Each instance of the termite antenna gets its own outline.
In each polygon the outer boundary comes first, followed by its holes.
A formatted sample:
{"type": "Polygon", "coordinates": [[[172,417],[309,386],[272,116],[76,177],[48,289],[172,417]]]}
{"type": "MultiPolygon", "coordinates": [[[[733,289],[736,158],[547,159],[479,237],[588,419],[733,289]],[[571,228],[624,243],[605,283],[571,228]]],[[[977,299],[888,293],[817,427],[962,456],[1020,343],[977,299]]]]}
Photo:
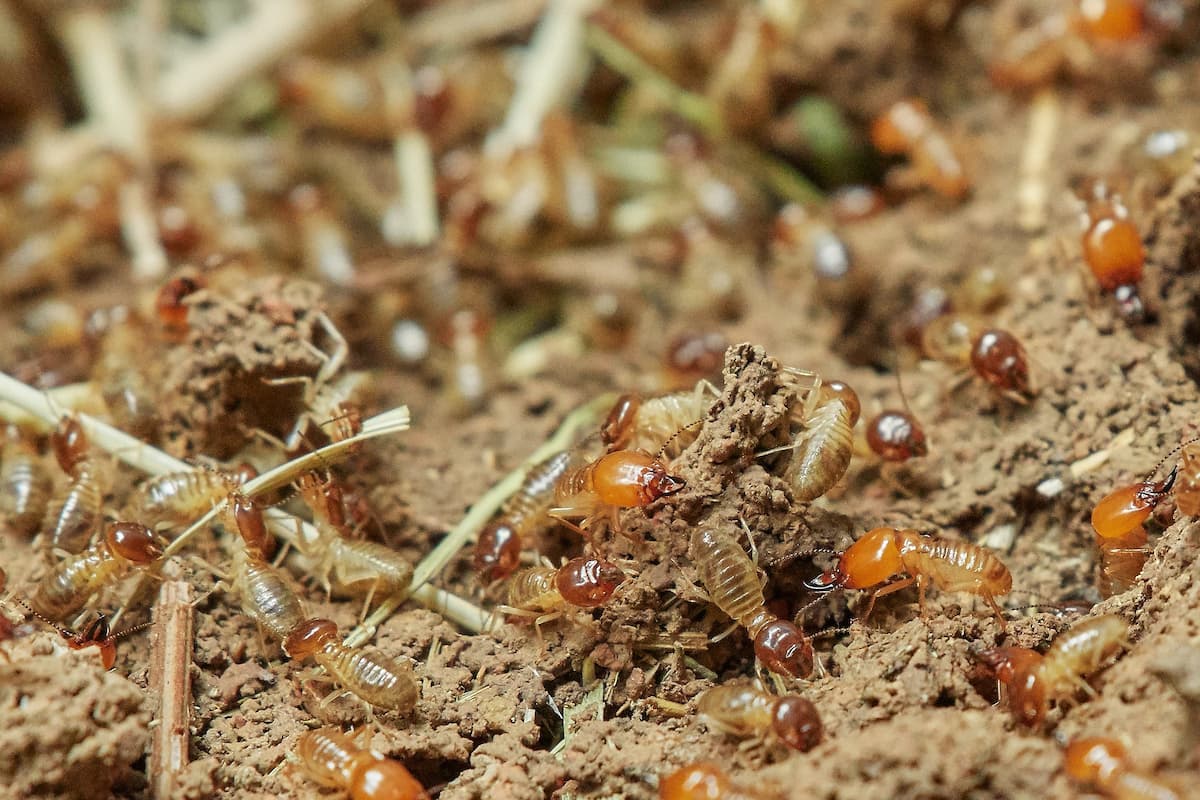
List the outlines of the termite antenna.
{"type": "Polygon", "coordinates": [[[823,601],[825,597],[819,596],[811,600],[797,611],[793,617],[793,623],[799,625],[804,614],[816,604],[823,601]]]}
{"type": "MultiPolygon", "coordinates": [[[[1149,483],[1152,478],[1156,475],[1163,465],[1185,447],[1200,440],[1200,436],[1196,436],[1184,441],[1178,445],[1159,461],[1151,472],[1147,475],[1146,482],[1149,483]]],[[[1174,482],[1177,466],[1164,482],[1164,487],[1160,490],[1165,493],[1169,491],[1174,482]]]]}
{"type": "Polygon", "coordinates": [[[125,629],[119,632],[110,635],[106,637],[109,640],[114,640],[128,636],[146,629],[150,627],[155,623],[151,620],[125,629]]]}
{"type": "Polygon", "coordinates": [[[14,593],[9,595],[7,599],[15,601],[27,610],[31,616],[35,618],[47,626],[53,629],[65,638],[71,638],[76,635],[74,631],[47,617],[39,612],[23,598],[14,593]]]}
{"type": "Polygon", "coordinates": [[[656,460],[662,460],[668,447],[683,433],[690,430],[703,423],[704,419],[698,419],[676,430],[663,444],[659,449],[655,457],[656,460]]]}
{"type": "Polygon", "coordinates": [[[812,640],[850,633],[853,629],[847,625],[842,627],[827,628],[812,634],[809,638],[812,640]]]}

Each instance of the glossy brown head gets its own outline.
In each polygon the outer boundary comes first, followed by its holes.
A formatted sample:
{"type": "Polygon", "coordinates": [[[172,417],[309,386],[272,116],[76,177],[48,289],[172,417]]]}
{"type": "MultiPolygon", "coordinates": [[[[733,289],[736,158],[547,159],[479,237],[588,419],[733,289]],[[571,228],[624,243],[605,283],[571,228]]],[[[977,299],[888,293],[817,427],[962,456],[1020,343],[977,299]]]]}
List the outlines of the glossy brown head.
{"type": "Polygon", "coordinates": [[[311,618],[300,623],[289,633],[283,644],[283,651],[293,660],[302,661],[323,649],[326,644],[337,639],[339,634],[337,625],[329,619],[311,618]]]}
{"type": "Polygon", "coordinates": [[[68,629],[60,629],[60,632],[70,649],[79,650],[94,646],[98,648],[104,669],[109,671],[115,665],[116,655],[116,645],[115,638],[111,636],[107,617],[101,614],[80,632],[76,633],[68,629]]]}
{"type": "Polygon", "coordinates": [[[188,307],[184,300],[204,287],[202,279],[180,276],[170,280],[161,287],[157,295],[155,303],[156,313],[160,323],[168,333],[177,336],[187,333],[188,307]]]}
{"type": "Polygon", "coordinates": [[[915,457],[922,457],[927,455],[928,450],[923,429],[912,415],[904,411],[894,410],[886,410],[875,416],[866,426],[866,438],[870,449],[884,461],[895,462],[903,462],[915,457]]]}
{"type": "Polygon", "coordinates": [[[755,638],[753,645],[755,654],[759,661],[771,671],[778,674],[796,677],[807,677],[813,670],[814,656],[810,641],[799,628],[792,623],[784,620],[776,620],[762,628],[755,638]]]}
{"type": "Polygon", "coordinates": [[[600,429],[602,443],[606,444],[611,452],[622,449],[628,441],[633,431],[633,424],[642,402],[641,396],[635,393],[621,395],[610,411],[600,429]]]}
{"type": "Polygon", "coordinates": [[[1031,727],[1039,728],[1049,707],[1045,689],[1045,683],[1040,677],[1040,667],[1043,662],[1042,655],[1028,648],[1012,646],[984,650],[977,656],[981,662],[990,668],[996,676],[1007,688],[1010,710],[1019,721],[1031,727]]]}
{"type": "Polygon", "coordinates": [[[772,720],[772,730],[783,743],[796,750],[806,752],[821,742],[823,728],[819,713],[812,702],[803,697],[791,695],[779,698],[776,702],[772,720]]]}
{"type": "Polygon", "coordinates": [[[275,550],[275,541],[267,530],[264,516],[261,507],[251,499],[240,493],[235,493],[229,496],[229,515],[233,526],[239,533],[248,552],[260,559],[269,559],[275,550]]]}
{"type": "Polygon", "coordinates": [[[1123,768],[1127,758],[1126,748],[1118,741],[1110,738],[1087,737],[1072,741],[1064,751],[1064,769],[1071,778],[1082,783],[1102,785],[1123,768]]]}
{"type": "Polygon", "coordinates": [[[849,422],[852,427],[859,418],[861,411],[861,404],[856,392],[845,382],[838,380],[832,380],[822,384],[820,391],[823,399],[837,399],[842,401],[849,412],[850,418],[849,422]]]}
{"type": "Polygon", "coordinates": [[[145,525],[133,522],[117,522],[108,524],[105,529],[105,541],[109,550],[113,555],[135,564],[144,565],[152,563],[162,555],[162,550],[153,531],[145,525]]]}
{"type": "Polygon", "coordinates": [[[664,356],[665,366],[673,373],[695,379],[703,378],[719,371],[724,363],[724,355],[729,343],[725,336],[717,331],[692,331],[680,334],[670,342],[664,356]]]}
{"type": "Polygon", "coordinates": [[[71,416],[64,416],[60,421],[59,425],[50,438],[52,449],[61,468],[68,474],[73,474],[77,464],[86,455],[89,448],[88,440],[81,424],[77,417],[71,416]]]}
{"type": "Polygon", "coordinates": [[[987,329],[974,339],[970,355],[970,363],[977,374],[990,384],[1004,391],[1012,391],[1022,395],[1032,395],[1027,356],[1021,343],[1009,332],[998,329],[987,329]]]}
{"type": "Polygon", "coordinates": [[[492,522],[482,530],[475,546],[473,563],[475,571],[484,579],[489,581],[501,579],[513,573],[519,564],[522,546],[520,538],[515,529],[504,520],[500,519],[492,522]]]}
{"type": "Polygon", "coordinates": [[[610,562],[600,559],[588,557],[577,557],[569,561],[558,570],[555,577],[556,587],[564,599],[572,605],[584,608],[593,608],[601,605],[609,600],[618,586],[626,579],[621,569],[610,562]]]}

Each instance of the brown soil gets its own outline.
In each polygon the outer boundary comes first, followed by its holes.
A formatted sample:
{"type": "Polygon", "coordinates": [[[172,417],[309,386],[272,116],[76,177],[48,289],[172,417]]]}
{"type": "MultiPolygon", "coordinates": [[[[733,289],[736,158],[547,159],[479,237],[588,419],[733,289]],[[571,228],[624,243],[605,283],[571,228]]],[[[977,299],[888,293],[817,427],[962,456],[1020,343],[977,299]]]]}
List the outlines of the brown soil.
{"type": "MultiPolygon", "coordinates": [[[[974,196],[959,207],[922,193],[845,232],[873,281],[870,298],[848,315],[821,302],[810,277],[769,264],[744,286],[744,312],[718,326],[730,341],[722,387],[694,442],[671,466],[688,484],[680,494],[623,516],[624,535],[601,536],[600,550],[635,574],[604,609],[533,628],[515,623],[481,635],[463,634],[436,612],[408,604],[380,627],[373,646],[416,665],[422,696],[413,714],[367,713],[351,697],[325,702],[330,686],[312,669],[287,662],[194,559],[182,564],[197,591],[190,762],[179,786],[188,798],[307,798],[318,790],[287,758],[297,735],[319,723],[367,726],[370,746],[403,762],[444,800],[599,797],[653,798],[658,777],[685,763],[708,759],[774,798],[1065,798],[1081,796],[1061,771],[1060,741],[1087,734],[1122,738],[1139,767],[1200,778],[1200,586],[1194,565],[1200,524],[1181,517],[1152,532],[1153,553],[1133,589],[1095,605],[1087,614],[1118,613],[1130,621],[1134,648],[1092,681],[1098,696],[1052,711],[1045,733],[1015,725],[973,654],[1000,641],[1042,649],[1077,618],[1051,606],[1068,599],[1098,602],[1090,508],[1108,490],[1143,476],[1197,425],[1200,311],[1200,169],[1193,170],[1134,208],[1150,253],[1143,293],[1155,316],[1149,324],[1127,325],[1079,269],[1076,213],[1067,189],[1079,176],[1121,173],[1127,144],[1146,131],[1169,127],[1200,131],[1195,54],[1150,57],[1121,93],[1101,69],[1059,93],[1060,117],[1044,182],[1051,198],[1043,232],[1019,229],[1017,175],[1028,128],[1028,99],[1000,94],[987,85],[977,33],[1016,2],[971,9],[946,33],[885,14],[871,1],[822,5],[780,71],[865,119],[901,95],[926,95],[969,145],[974,196]],[[1042,605],[1014,613],[1005,633],[970,595],[931,592],[923,618],[910,591],[882,599],[867,624],[851,624],[864,596],[832,595],[803,612],[807,630],[851,626],[816,642],[824,674],[787,685],[817,703],[826,740],[806,755],[769,744],[748,747],[675,710],[718,681],[746,680],[756,672],[743,632],[709,643],[729,623],[705,602],[687,544],[697,525],[737,530],[743,521],[753,537],[769,595],[797,611],[810,600],[799,583],[829,565],[808,548],[844,548],[864,531],[884,523],[995,546],[1015,577],[1009,606],[1042,605]],[[1037,398],[1020,405],[931,361],[904,367],[904,389],[930,440],[930,455],[908,467],[885,468],[859,457],[837,490],[811,504],[795,503],[775,464],[754,454],[780,441],[792,393],[779,382],[779,365],[803,366],[854,385],[867,416],[898,403],[889,332],[920,286],[947,285],[980,264],[999,269],[1011,291],[995,322],[1019,335],[1034,363],[1037,398]],[[1132,440],[1091,471],[1075,476],[1069,467],[1131,429],[1132,440]],[[569,713],[590,696],[582,672],[594,668],[605,694],[584,716],[569,713]],[[1064,484],[1052,497],[1036,490],[1051,478],[1064,484]]],[[[387,541],[417,562],[474,502],[545,439],[567,412],[604,391],[654,388],[665,336],[699,323],[647,302],[625,348],[560,358],[540,377],[495,388],[483,410],[464,419],[450,408],[429,370],[403,369],[387,359],[361,308],[368,296],[287,275],[213,285],[192,299],[188,341],[146,354],[164,366],[156,403],[162,447],[182,457],[232,459],[255,429],[282,438],[301,408],[303,387],[264,385],[263,379],[314,374],[330,347],[315,318],[323,310],[351,342],[350,366],[374,371],[377,408],[412,407],[413,430],[372,443],[341,470],[351,485],[365,491],[387,541]]],[[[102,672],[93,651],[65,652],[54,632],[37,631],[4,647],[0,681],[0,793],[15,798],[148,798],[144,772],[155,699],[148,692],[149,639],[122,640],[115,672],[102,672]]],[[[487,607],[499,601],[503,589],[480,586],[467,547],[436,580],[444,588],[487,607]]],[[[18,591],[44,567],[25,541],[5,537],[0,560],[18,591]]],[[[18,320],[35,295],[0,315],[6,372],[26,356],[18,320]]],[[[305,587],[307,608],[351,629],[361,606],[305,587]]],[[[598,257],[656,287],[653,265],[639,243],[598,257]]],[[[132,288],[117,279],[60,292],[93,308],[129,295],[132,288]]],[[[577,536],[546,532],[541,550],[553,558],[580,550],[577,536]]],[[[226,559],[221,537],[214,535],[191,550],[216,564],[226,559]]],[[[730,248],[754,270],[759,251],[740,243],[730,248]]],[[[250,453],[265,466],[280,457],[266,445],[250,453]]],[[[132,477],[124,475],[109,502],[117,508],[132,477]]],[[[432,256],[411,271],[439,269],[432,256]]]]}

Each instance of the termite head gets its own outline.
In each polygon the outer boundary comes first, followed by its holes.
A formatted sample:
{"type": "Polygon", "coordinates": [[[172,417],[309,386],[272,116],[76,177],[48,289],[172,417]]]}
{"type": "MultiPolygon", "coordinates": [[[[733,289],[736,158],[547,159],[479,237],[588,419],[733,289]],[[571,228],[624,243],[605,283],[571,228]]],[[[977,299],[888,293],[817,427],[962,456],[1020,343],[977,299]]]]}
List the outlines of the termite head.
{"type": "Polygon", "coordinates": [[[897,540],[897,529],[888,527],[879,527],[867,532],[844,552],[834,570],[824,573],[816,579],[804,582],[805,587],[815,592],[828,592],[835,588],[862,589],[880,584],[904,570],[897,540]]]}
{"type": "Polygon", "coordinates": [[[799,628],[792,623],[785,620],[776,620],[763,627],[755,637],[753,646],[756,658],[772,672],[793,677],[806,677],[812,673],[814,661],[814,654],[810,641],[799,628]]]}
{"type": "Polygon", "coordinates": [[[239,493],[233,493],[229,499],[229,518],[232,525],[238,531],[248,552],[261,559],[268,559],[274,552],[274,539],[267,531],[264,517],[260,506],[248,497],[239,493]]]}
{"type": "Polygon", "coordinates": [[[691,800],[728,797],[733,789],[732,783],[721,768],[711,763],[697,763],[682,767],[659,781],[659,800],[691,800]]]}
{"type": "Polygon", "coordinates": [[[51,436],[51,445],[57,461],[62,469],[69,474],[73,473],[74,468],[87,452],[89,446],[86,435],[77,417],[71,416],[63,416],[58,427],[51,436]]]}
{"type": "Polygon", "coordinates": [[[608,505],[626,508],[646,506],[660,498],[676,493],[686,485],[682,478],[669,474],[664,463],[642,451],[618,450],[602,457],[593,464],[593,482],[600,501],[608,505]]]}
{"type": "Polygon", "coordinates": [[[970,355],[970,363],[977,374],[986,381],[1002,391],[1012,391],[1022,395],[1032,395],[1032,390],[1026,353],[1020,342],[1009,332],[999,329],[990,329],[984,331],[973,340],[970,355]]]}
{"type": "Polygon", "coordinates": [[[312,618],[299,623],[288,635],[283,644],[283,650],[290,658],[299,662],[320,651],[329,642],[336,639],[338,635],[337,624],[330,620],[319,618],[312,618]]]}
{"type": "Polygon", "coordinates": [[[1127,752],[1123,745],[1115,739],[1095,737],[1073,740],[1064,750],[1064,769],[1070,777],[1079,782],[1100,785],[1107,783],[1122,767],[1127,758],[1127,752]]]}
{"type": "Polygon", "coordinates": [[[585,608],[592,608],[600,606],[609,600],[618,586],[625,580],[625,575],[620,568],[608,561],[589,557],[578,557],[569,561],[558,570],[555,579],[556,588],[569,604],[585,608]]]}
{"type": "Polygon", "coordinates": [[[241,462],[235,468],[233,472],[233,476],[235,483],[239,486],[243,486],[252,480],[258,477],[259,473],[257,469],[251,464],[247,462],[241,462]]]}
{"type": "Polygon", "coordinates": [[[131,563],[143,565],[149,564],[160,558],[163,552],[153,531],[146,526],[136,522],[117,522],[108,524],[105,529],[105,541],[110,553],[131,563]]]}
{"type": "Polygon", "coordinates": [[[874,417],[867,426],[866,431],[867,442],[872,451],[885,461],[896,462],[903,462],[915,457],[924,457],[928,452],[925,435],[922,428],[914,417],[906,412],[895,410],[886,410],[874,417]]]}
{"type": "Polygon", "coordinates": [[[634,419],[642,402],[641,396],[635,393],[620,395],[601,427],[600,432],[602,442],[607,445],[610,451],[621,450],[628,441],[632,433],[634,419]]]}
{"type": "Polygon", "coordinates": [[[1041,680],[1038,669],[1044,658],[1037,652],[1027,648],[1012,646],[985,650],[977,654],[978,660],[990,669],[1007,688],[1010,709],[1019,720],[1031,727],[1038,727],[1044,719],[1048,705],[1045,689],[1045,681],[1041,680]]]}
{"type": "Polygon", "coordinates": [[[813,703],[807,699],[799,696],[790,695],[779,698],[775,705],[772,721],[772,730],[783,743],[796,750],[806,752],[820,743],[823,730],[819,713],[813,703]]]}
{"type": "Polygon", "coordinates": [[[1156,507],[1172,490],[1178,473],[1176,466],[1162,482],[1145,481],[1119,488],[1102,498],[1093,509],[1091,520],[1094,529],[1100,538],[1118,538],[1128,535],[1146,522],[1156,507]]]}
{"type": "Polygon", "coordinates": [[[155,308],[158,319],[167,332],[177,337],[187,333],[188,307],[183,301],[189,296],[200,290],[204,285],[202,279],[182,276],[171,279],[161,287],[156,297],[155,308]]]}
{"type": "Polygon", "coordinates": [[[822,384],[820,390],[822,401],[826,402],[833,399],[841,400],[846,406],[850,415],[849,425],[853,426],[859,418],[861,411],[861,404],[856,392],[847,384],[839,380],[831,380],[822,384]]]}
{"type": "Polygon", "coordinates": [[[518,567],[521,553],[521,539],[515,529],[502,518],[493,522],[482,530],[475,547],[473,564],[477,573],[486,580],[497,580],[508,576],[518,567]]]}
{"type": "Polygon", "coordinates": [[[80,650],[93,646],[99,649],[104,669],[109,671],[115,665],[116,657],[116,647],[115,638],[110,636],[110,630],[107,617],[101,614],[78,633],[65,628],[58,629],[71,650],[80,650]]]}

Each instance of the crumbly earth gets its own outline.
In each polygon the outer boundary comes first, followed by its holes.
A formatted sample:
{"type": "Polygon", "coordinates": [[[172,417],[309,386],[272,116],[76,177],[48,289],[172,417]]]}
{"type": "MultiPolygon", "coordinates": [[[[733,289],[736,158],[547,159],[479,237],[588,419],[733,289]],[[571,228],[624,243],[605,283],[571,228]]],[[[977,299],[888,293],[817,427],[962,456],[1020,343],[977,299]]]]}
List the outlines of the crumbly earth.
{"type": "MultiPolygon", "coordinates": [[[[374,713],[348,698],[328,699],[330,685],[310,666],[287,662],[212,576],[191,561],[182,565],[197,587],[190,764],[178,783],[181,798],[309,798],[318,792],[288,758],[297,735],[319,724],[359,725],[369,746],[402,761],[442,799],[653,798],[658,776],[689,761],[712,760],[769,798],[1068,798],[1081,796],[1061,771],[1060,742],[1083,734],[1120,737],[1141,769],[1181,774],[1194,793],[1200,774],[1200,589],[1195,564],[1200,522],[1166,518],[1151,534],[1153,552],[1133,589],[1099,603],[1089,511],[1100,496],[1149,472],[1163,454],[1197,431],[1200,307],[1200,168],[1162,186],[1133,184],[1128,190],[1150,254],[1143,292],[1154,318],[1140,326],[1123,322],[1080,269],[1076,212],[1067,188],[1082,175],[1121,174],[1138,134],[1168,126],[1200,131],[1195,57],[1178,56],[1128,77],[1129,92],[1115,92],[1104,70],[1059,96],[1052,156],[1039,180],[1050,197],[1043,221],[1032,233],[1018,225],[1030,101],[988,90],[978,60],[989,44],[895,21],[868,0],[825,5],[787,68],[864,119],[907,93],[934,98],[968,147],[975,194],[961,207],[921,194],[845,231],[870,280],[870,294],[849,311],[825,304],[810,277],[770,265],[744,286],[744,314],[720,326],[730,341],[720,391],[693,443],[671,466],[688,484],[677,496],[622,516],[623,533],[602,535],[598,547],[634,575],[604,609],[533,627],[516,623],[469,635],[411,602],[380,627],[372,646],[417,665],[422,697],[411,714],[374,713]],[[690,531],[705,524],[739,532],[744,523],[755,545],[770,599],[797,613],[814,632],[823,673],[785,686],[811,698],[822,714],[826,739],[806,755],[768,743],[749,746],[712,730],[693,713],[695,697],[715,682],[749,680],[755,671],[743,632],[711,642],[729,624],[703,598],[689,548],[690,531]],[[810,505],[794,502],[777,463],[754,455],[779,441],[794,394],[778,376],[782,364],[810,369],[854,385],[866,416],[901,403],[892,369],[900,361],[907,400],[929,434],[930,456],[898,469],[857,457],[839,488],[810,505]],[[866,598],[852,592],[811,600],[800,585],[829,564],[811,548],[843,548],[865,530],[884,523],[993,546],[1014,574],[1007,631],[970,595],[930,592],[924,618],[907,590],[882,599],[866,623],[853,618],[866,598]],[[993,323],[1019,335],[1033,363],[1037,398],[1019,404],[941,365],[898,358],[887,336],[920,286],[947,285],[985,264],[998,270],[1009,292],[993,323]],[[1085,614],[1118,613],[1130,621],[1133,648],[1091,681],[1097,695],[1052,710],[1044,732],[1016,726],[974,653],[999,642],[1042,648],[1080,616],[1055,607],[1066,599],[1098,603],[1085,614]],[[1071,467],[1105,450],[1086,470],[1071,467]]],[[[349,366],[374,370],[380,409],[406,402],[413,410],[413,430],[371,444],[342,469],[351,485],[365,491],[386,541],[416,561],[430,550],[488,488],[520,463],[570,410],[604,391],[656,388],[664,339],[692,324],[646,304],[624,352],[595,351],[556,360],[538,377],[496,388],[483,411],[464,419],[452,412],[430,375],[385,361],[353,312],[356,295],[298,280],[269,278],[196,296],[191,339],[171,350],[161,409],[168,449],[180,455],[227,458],[254,428],[283,437],[299,409],[303,386],[264,388],[261,379],[313,374],[330,348],[315,320],[323,309],[352,343],[349,366]]],[[[0,794],[18,798],[150,797],[143,772],[154,703],[146,688],[149,645],[144,634],[122,641],[115,672],[102,673],[94,650],[62,653],[55,634],[40,631],[3,646],[10,663],[0,663],[0,794]]],[[[481,586],[467,549],[436,578],[439,585],[482,606],[499,603],[503,588],[481,586]]],[[[16,588],[43,569],[26,542],[6,537],[0,557],[16,588]]],[[[351,629],[361,605],[303,587],[309,611],[351,629]]],[[[651,286],[653,264],[609,248],[613,272],[651,286]]],[[[551,559],[581,549],[573,533],[547,531],[539,545],[551,559]]],[[[205,538],[192,552],[215,565],[226,562],[221,541],[205,538]]],[[[120,297],[121,287],[102,287],[88,302],[120,297]]],[[[0,314],[0,334],[14,332],[18,315],[0,314]]],[[[1000,0],[997,15],[1021,4],[1000,0]]]]}

